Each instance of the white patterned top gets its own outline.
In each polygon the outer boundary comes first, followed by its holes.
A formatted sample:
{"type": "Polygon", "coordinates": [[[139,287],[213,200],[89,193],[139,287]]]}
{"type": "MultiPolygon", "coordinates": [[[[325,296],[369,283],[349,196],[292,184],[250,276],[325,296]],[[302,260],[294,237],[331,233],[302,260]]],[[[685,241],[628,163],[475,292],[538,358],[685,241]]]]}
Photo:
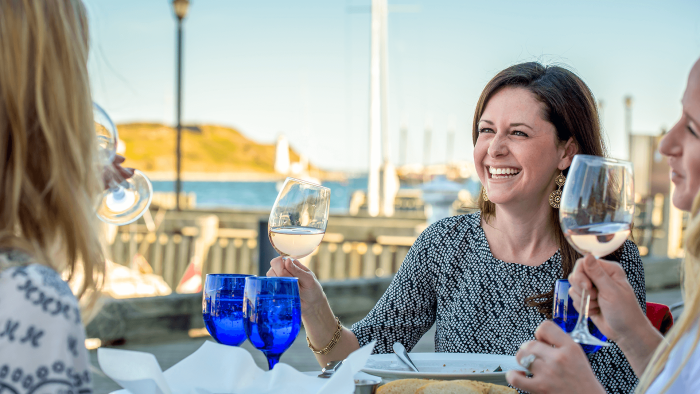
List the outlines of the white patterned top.
{"type": "MultiPolygon", "coordinates": [[[[525,298],[553,290],[556,280],[561,278],[561,256],[559,251],[538,267],[504,262],[494,257],[481,225],[481,213],[444,218],[427,228],[414,243],[386,292],[369,314],[351,328],[362,346],[376,339],[375,353],[390,353],[394,342],[399,341],[410,351],[426,331],[436,324],[435,351],[515,355],[521,344],[534,339],[534,331],[546,318],[534,307],[525,306],[525,298]]],[[[638,380],[620,349],[615,344],[588,356],[598,378],[609,393],[628,393],[633,391],[638,380]]],[[[643,266],[636,246],[628,240],[623,246],[620,263],[625,270],[642,308],[646,309],[645,287],[643,266]]]]}
{"type": "Polygon", "coordinates": [[[84,345],[85,335],[77,300],[68,286],[54,269],[36,263],[24,253],[0,250],[0,394],[44,394],[53,393],[92,394],[88,353],[84,345]]]}

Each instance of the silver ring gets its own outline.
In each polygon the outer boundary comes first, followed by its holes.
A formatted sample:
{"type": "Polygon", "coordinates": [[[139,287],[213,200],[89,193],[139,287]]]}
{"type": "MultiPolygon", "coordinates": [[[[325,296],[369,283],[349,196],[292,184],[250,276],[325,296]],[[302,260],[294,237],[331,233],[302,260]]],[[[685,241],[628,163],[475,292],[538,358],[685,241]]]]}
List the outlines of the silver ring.
{"type": "Polygon", "coordinates": [[[529,370],[531,365],[535,361],[536,357],[533,353],[529,355],[524,357],[520,360],[519,364],[524,368],[528,370],[529,370]]]}

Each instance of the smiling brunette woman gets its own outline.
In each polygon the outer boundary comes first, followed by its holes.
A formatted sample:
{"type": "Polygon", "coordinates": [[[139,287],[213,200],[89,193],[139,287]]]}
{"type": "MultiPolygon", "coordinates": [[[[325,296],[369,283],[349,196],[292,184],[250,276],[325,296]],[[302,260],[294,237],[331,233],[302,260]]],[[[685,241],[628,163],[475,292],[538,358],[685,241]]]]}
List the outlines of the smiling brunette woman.
{"type": "MultiPolygon", "coordinates": [[[[388,353],[397,340],[410,350],[432,325],[436,324],[435,347],[436,352],[484,353],[514,355],[522,343],[532,339],[537,326],[551,315],[554,282],[569,276],[579,255],[566,241],[558,223],[558,195],[575,153],[604,156],[605,152],[595,101],[588,87],[575,74],[561,67],[524,63],[504,69],[487,84],[478,102],[474,118],[473,136],[475,165],[483,186],[479,213],[446,218],[432,225],[421,234],[410,250],[389,288],[368,316],[348,329],[343,328],[333,315],[319,282],[307,268],[293,260],[273,259],[269,276],[298,276],[302,301],[302,315],[310,344],[320,363],[342,359],[361,345],[377,340],[375,352],[388,353]]],[[[590,355],[591,366],[607,392],[631,392],[638,380],[619,348],[614,345],[590,355]]],[[[626,272],[640,306],[645,307],[644,273],[636,246],[628,240],[610,259],[619,261],[626,272]]]]}

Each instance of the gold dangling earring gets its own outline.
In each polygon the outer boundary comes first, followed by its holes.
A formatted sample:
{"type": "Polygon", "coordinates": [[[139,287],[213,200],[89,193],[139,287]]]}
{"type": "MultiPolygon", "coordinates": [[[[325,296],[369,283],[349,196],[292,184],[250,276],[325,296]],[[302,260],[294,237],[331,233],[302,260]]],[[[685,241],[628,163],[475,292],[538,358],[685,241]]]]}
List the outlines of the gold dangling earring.
{"type": "Polygon", "coordinates": [[[482,188],[482,197],[484,201],[489,201],[489,200],[486,189],[484,188],[482,188]]]}
{"type": "Polygon", "coordinates": [[[558,187],[558,189],[552,192],[549,197],[549,202],[550,206],[556,209],[560,208],[561,197],[562,193],[562,187],[564,186],[566,179],[562,172],[555,180],[555,182],[558,187]]]}

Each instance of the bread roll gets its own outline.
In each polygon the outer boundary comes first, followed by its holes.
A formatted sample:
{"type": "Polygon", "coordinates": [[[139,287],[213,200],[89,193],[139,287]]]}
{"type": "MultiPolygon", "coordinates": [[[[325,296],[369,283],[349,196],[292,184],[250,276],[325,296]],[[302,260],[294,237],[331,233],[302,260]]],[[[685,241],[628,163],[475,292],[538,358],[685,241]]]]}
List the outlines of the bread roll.
{"type": "Polygon", "coordinates": [[[463,380],[457,380],[453,381],[446,381],[430,383],[419,388],[416,392],[416,394],[488,394],[489,388],[476,382],[463,380]]]}
{"type": "Polygon", "coordinates": [[[517,391],[508,387],[478,381],[464,380],[442,381],[436,381],[424,379],[403,379],[390,382],[382,386],[377,390],[376,394],[517,394],[517,391]]]}
{"type": "Polygon", "coordinates": [[[432,380],[424,379],[403,379],[399,380],[396,380],[380,386],[376,392],[376,394],[415,394],[417,389],[433,381],[432,380]]]}

